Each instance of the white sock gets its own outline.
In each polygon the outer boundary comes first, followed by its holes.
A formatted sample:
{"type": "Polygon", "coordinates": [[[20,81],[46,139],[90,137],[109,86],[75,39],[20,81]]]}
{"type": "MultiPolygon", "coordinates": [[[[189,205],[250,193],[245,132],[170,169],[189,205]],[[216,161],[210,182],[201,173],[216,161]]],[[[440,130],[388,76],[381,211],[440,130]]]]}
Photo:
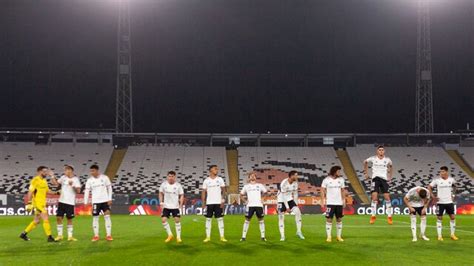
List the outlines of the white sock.
{"type": "Polygon", "coordinates": [[[93,228],[94,236],[99,236],[99,216],[93,216],[93,228]]]}
{"type": "Polygon", "coordinates": [[[342,226],[342,221],[337,223],[336,222],[337,233],[337,237],[341,238],[342,233],[342,229],[343,225],[342,226]]]}
{"type": "Polygon", "coordinates": [[[220,237],[224,237],[224,222],[223,217],[219,217],[221,218],[217,218],[219,233],[220,233],[220,237]]]}
{"type": "Polygon", "coordinates": [[[111,236],[112,224],[110,215],[104,215],[105,224],[106,230],[106,234],[107,236],[111,236]]]}
{"type": "Polygon", "coordinates": [[[411,215],[411,229],[413,238],[417,238],[417,234],[416,233],[417,229],[416,220],[417,222],[416,215],[411,215]]]}
{"type": "Polygon", "coordinates": [[[279,213],[281,214],[278,214],[279,232],[280,231],[281,238],[285,238],[285,231],[284,218],[285,218],[283,213],[279,213]]]}
{"type": "Polygon", "coordinates": [[[293,211],[293,212],[295,215],[295,219],[297,231],[297,233],[301,233],[302,221],[302,215],[300,209],[297,207],[295,207],[293,211]]]}
{"type": "Polygon", "coordinates": [[[260,227],[261,238],[265,238],[265,224],[263,220],[259,221],[259,229],[260,227]]]}
{"type": "Polygon", "coordinates": [[[455,233],[456,221],[454,220],[450,220],[450,227],[451,235],[454,235],[455,233]]]}
{"type": "Polygon", "coordinates": [[[163,223],[162,224],[168,236],[171,236],[172,234],[170,226],[168,222],[167,221],[163,223]]]}
{"type": "Polygon", "coordinates": [[[63,224],[57,224],[57,231],[58,237],[62,237],[63,235],[63,224]]]}
{"type": "Polygon", "coordinates": [[[425,233],[427,220],[426,216],[422,216],[421,218],[420,227],[421,235],[424,236],[425,236],[425,233]]]}
{"type": "Polygon", "coordinates": [[[175,223],[176,234],[178,239],[182,238],[181,237],[181,223],[179,222],[177,223],[175,223]]]}
{"type": "Polygon", "coordinates": [[[386,201],[386,212],[388,217],[392,217],[393,211],[392,206],[390,201],[386,201]]]}
{"type": "Polygon", "coordinates": [[[67,225],[67,230],[68,238],[73,237],[73,225],[71,224],[72,225],[67,225]]]}
{"type": "Polygon", "coordinates": [[[372,201],[371,204],[372,216],[375,216],[376,215],[377,201],[372,201]]]}
{"type": "Polygon", "coordinates": [[[437,231],[438,237],[442,237],[442,220],[440,220],[438,219],[436,224],[437,226],[437,231]]]}
{"type": "Polygon", "coordinates": [[[248,220],[245,220],[243,225],[242,238],[246,238],[247,232],[249,227],[249,223],[250,224],[248,220]]]}
{"type": "Polygon", "coordinates": [[[206,218],[206,238],[210,238],[212,223],[212,222],[211,218],[206,218]]]}
{"type": "Polygon", "coordinates": [[[326,230],[327,238],[331,238],[332,224],[333,223],[326,222],[326,230]]]}

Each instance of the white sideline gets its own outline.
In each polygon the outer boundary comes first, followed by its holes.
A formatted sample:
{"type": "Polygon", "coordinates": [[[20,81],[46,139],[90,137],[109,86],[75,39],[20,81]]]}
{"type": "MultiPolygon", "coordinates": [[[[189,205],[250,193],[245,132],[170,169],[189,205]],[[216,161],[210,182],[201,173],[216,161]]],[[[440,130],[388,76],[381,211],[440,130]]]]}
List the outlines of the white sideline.
{"type": "MultiPolygon", "coordinates": [[[[389,227],[398,228],[407,228],[407,226],[393,225],[380,226],[374,225],[344,225],[344,228],[385,228],[389,227]]],[[[304,224],[304,220],[303,223],[303,227],[321,227],[320,225],[310,224],[304,224]]],[[[456,231],[470,233],[474,234],[474,231],[466,230],[459,229],[457,226],[456,231]]],[[[401,223],[409,225],[411,224],[407,222],[403,222],[397,221],[393,223],[401,223]]],[[[461,228],[473,228],[474,226],[462,226],[461,228]]],[[[427,225],[427,227],[436,228],[436,226],[431,225],[427,225]]]]}

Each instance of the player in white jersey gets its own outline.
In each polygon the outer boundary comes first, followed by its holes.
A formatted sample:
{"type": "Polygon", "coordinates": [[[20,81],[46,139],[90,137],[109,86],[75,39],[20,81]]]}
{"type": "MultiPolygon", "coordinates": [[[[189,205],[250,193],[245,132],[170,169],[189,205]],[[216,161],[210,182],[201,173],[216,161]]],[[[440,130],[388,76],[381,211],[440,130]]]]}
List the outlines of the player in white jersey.
{"type": "Polygon", "coordinates": [[[177,239],[177,243],[181,243],[181,233],[180,212],[182,208],[184,201],[184,191],[180,183],[176,182],[176,173],[173,171],[169,171],[167,175],[167,180],[163,182],[159,189],[159,199],[162,212],[161,218],[163,227],[166,231],[168,236],[164,243],[170,242],[174,237],[171,231],[170,226],[168,222],[168,218],[172,215],[174,219],[175,223],[176,235],[177,239]]]}
{"type": "Polygon", "coordinates": [[[453,200],[455,193],[455,181],[453,177],[449,176],[448,167],[442,166],[440,169],[440,176],[432,181],[428,187],[431,195],[437,202],[436,212],[437,218],[437,232],[439,241],[443,241],[442,232],[442,220],[445,211],[449,215],[450,219],[450,231],[452,240],[458,240],[458,238],[455,234],[455,228],[456,224],[455,219],[455,209],[453,200]],[[434,197],[433,190],[434,187],[437,187],[437,197],[434,197]]]}
{"type": "Polygon", "coordinates": [[[374,224],[376,219],[377,205],[379,193],[383,193],[384,198],[386,206],[386,211],[388,218],[388,224],[393,224],[392,216],[393,212],[389,191],[389,184],[392,178],[393,168],[391,159],[385,156],[385,150],[383,146],[378,146],[377,148],[376,155],[368,158],[364,161],[364,175],[367,180],[369,178],[369,174],[368,169],[370,163],[371,165],[372,174],[371,177],[371,200],[372,198],[371,207],[372,215],[370,220],[370,224],[374,224]]]}
{"type": "Polygon", "coordinates": [[[326,208],[326,229],[327,237],[326,241],[331,243],[332,239],[331,233],[332,229],[332,221],[334,216],[336,216],[337,241],[343,242],[342,233],[342,226],[343,210],[346,204],[345,199],[345,185],[344,178],[342,178],[341,170],[341,166],[332,166],[329,172],[329,176],[324,179],[321,186],[322,198],[322,206],[326,208]]]}
{"type": "Polygon", "coordinates": [[[429,241],[425,234],[426,226],[426,211],[429,205],[430,200],[430,196],[429,191],[425,188],[417,186],[409,190],[403,200],[404,200],[405,205],[409,208],[411,221],[411,227],[413,239],[412,241],[415,242],[417,241],[417,221],[416,214],[420,215],[421,218],[420,225],[421,236],[424,241],[429,241]]]}
{"type": "Polygon", "coordinates": [[[215,165],[211,165],[209,168],[209,176],[204,180],[202,188],[202,201],[205,206],[203,213],[206,218],[206,237],[203,242],[209,242],[211,233],[212,219],[213,215],[217,219],[220,236],[220,241],[227,242],[224,236],[224,221],[223,219],[226,188],[225,187],[225,183],[223,179],[217,175],[219,168],[215,165]]]}
{"type": "Polygon", "coordinates": [[[248,177],[248,182],[242,189],[240,193],[241,198],[245,205],[245,223],[244,221],[242,236],[241,241],[245,241],[251,218],[252,218],[255,213],[259,221],[259,225],[261,237],[261,241],[266,241],[265,234],[264,214],[262,198],[262,194],[267,193],[267,188],[262,184],[256,182],[256,173],[250,173],[248,177]]]}
{"type": "Polygon", "coordinates": [[[65,165],[64,169],[64,173],[58,180],[52,174],[52,183],[56,186],[60,185],[61,187],[60,196],[58,204],[57,215],[57,230],[58,236],[54,239],[57,241],[63,240],[63,218],[66,214],[67,221],[67,225],[68,241],[78,241],[73,236],[73,224],[72,222],[75,215],[74,211],[75,207],[76,194],[80,193],[81,185],[78,177],[75,176],[74,171],[74,167],[71,165],[65,165]]]}
{"type": "Polygon", "coordinates": [[[108,176],[99,173],[99,165],[92,165],[90,168],[90,176],[86,183],[84,195],[84,204],[87,205],[89,201],[89,193],[93,194],[92,195],[92,204],[93,208],[92,212],[93,218],[93,228],[94,236],[91,241],[95,242],[99,240],[99,216],[101,212],[103,213],[105,222],[106,232],[106,241],[112,241],[113,239],[111,234],[112,226],[111,217],[112,193],[112,189],[111,182],[108,176]]]}
{"type": "Polygon", "coordinates": [[[285,241],[285,228],[284,223],[285,213],[292,213],[295,215],[295,219],[297,231],[296,234],[301,239],[305,239],[301,231],[302,223],[302,215],[300,210],[297,205],[298,199],[298,171],[289,171],[289,177],[283,180],[280,185],[279,191],[277,197],[277,204],[279,224],[279,228],[281,237],[280,241],[285,241]]]}

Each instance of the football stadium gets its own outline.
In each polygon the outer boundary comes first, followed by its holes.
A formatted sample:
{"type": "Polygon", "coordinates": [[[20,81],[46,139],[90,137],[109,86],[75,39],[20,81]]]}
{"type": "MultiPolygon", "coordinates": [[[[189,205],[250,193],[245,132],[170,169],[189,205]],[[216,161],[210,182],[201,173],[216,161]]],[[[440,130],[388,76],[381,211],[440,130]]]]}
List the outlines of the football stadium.
{"type": "Polygon", "coordinates": [[[0,265],[374,265],[474,265],[474,131],[470,127],[474,119],[474,1],[470,0],[158,0],[0,0],[0,69],[0,265]]]}

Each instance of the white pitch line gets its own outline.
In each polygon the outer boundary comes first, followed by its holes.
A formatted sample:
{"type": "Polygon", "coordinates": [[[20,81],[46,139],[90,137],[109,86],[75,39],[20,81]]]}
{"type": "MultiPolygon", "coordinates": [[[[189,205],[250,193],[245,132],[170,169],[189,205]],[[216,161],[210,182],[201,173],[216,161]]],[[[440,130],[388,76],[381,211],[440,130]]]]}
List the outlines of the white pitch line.
{"type": "MultiPolygon", "coordinates": [[[[344,225],[344,228],[385,228],[389,227],[394,228],[407,228],[407,226],[393,225],[379,226],[381,225],[344,225]]],[[[466,230],[459,229],[457,226],[456,231],[457,231],[474,234],[474,231],[466,230]]],[[[313,224],[303,224],[304,227],[321,227],[321,225],[313,224]]],[[[199,219],[194,219],[191,221],[198,223],[202,223],[203,221],[199,219]]],[[[410,223],[401,221],[397,221],[394,223],[402,223],[408,225],[410,225],[410,223]]],[[[462,226],[459,228],[474,228],[474,226],[462,226]]],[[[437,227],[432,225],[427,225],[427,227],[433,228],[437,227]]]]}
{"type": "MultiPolygon", "coordinates": [[[[456,232],[457,231],[463,232],[470,233],[474,234],[474,231],[464,230],[456,228],[456,232]]],[[[431,225],[427,225],[427,227],[436,228],[436,226],[431,225]]],[[[407,222],[400,222],[399,220],[399,223],[403,223],[409,225],[411,224],[407,222]]]]}
{"type": "MultiPolygon", "coordinates": [[[[373,225],[344,225],[344,228],[388,228],[386,227],[395,228],[410,228],[406,226],[395,225],[377,226],[373,225]]],[[[456,228],[456,231],[470,233],[474,234],[474,231],[467,230],[463,230],[458,228],[456,228]]],[[[307,224],[303,224],[304,227],[321,227],[320,225],[316,225],[312,224],[308,225],[307,224]]],[[[397,221],[396,223],[401,223],[405,224],[410,225],[410,223],[397,221]]],[[[427,227],[434,228],[436,228],[436,226],[428,225],[427,226],[427,227]]],[[[474,226],[463,226],[460,228],[473,227],[474,227],[474,226]]]]}

